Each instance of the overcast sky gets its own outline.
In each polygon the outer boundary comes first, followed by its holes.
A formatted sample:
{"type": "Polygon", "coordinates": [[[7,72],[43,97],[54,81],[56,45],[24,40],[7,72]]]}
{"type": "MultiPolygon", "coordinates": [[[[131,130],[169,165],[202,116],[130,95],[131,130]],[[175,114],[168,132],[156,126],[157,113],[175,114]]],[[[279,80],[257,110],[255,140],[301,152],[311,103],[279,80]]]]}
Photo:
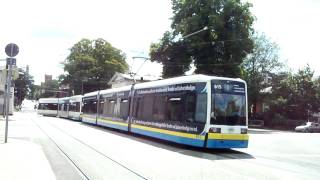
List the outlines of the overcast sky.
{"type": "MultiPolygon", "coordinates": [[[[148,56],[150,42],[155,42],[160,39],[163,33],[170,28],[171,6],[170,0],[92,0],[88,1],[78,0],[31,0],[25,1],[12,0],[0,2],[0,20],[2,25],[0,29],[0,51],[0,60],[6,57],[4,50],[5,45],[12,42],[17,43],[21,50],[17,58],[17,63],[20,68],[30,64],[30,72],[34,77],[37,84],[44,80],[44,74],[50,74],[55,77],[64,72],[61,64],[66,58],[71,46],[83,38],[95,39],[102,38],[108,41],[113,45],[126,53],[129,65],[132,66],[132,56],[148,56]]],[[[252,12],[256,17],[255,29],[264,33],[278,44],[281,49],[280,54],[282,59],[288,60],[288,65],[293,69],[298,69],[309,63],[318,76],[320,73],[319,59],[320,25],[318,18],[320,17],[320,0],[249,0],[253,5],[252,12]]],[[[160,75],[161,69],[156,64],[147,63],[138,73],[160,75]]],[[[134,73],[143,61],[142,59],[135,59],[133,69],[134,73]]]]}

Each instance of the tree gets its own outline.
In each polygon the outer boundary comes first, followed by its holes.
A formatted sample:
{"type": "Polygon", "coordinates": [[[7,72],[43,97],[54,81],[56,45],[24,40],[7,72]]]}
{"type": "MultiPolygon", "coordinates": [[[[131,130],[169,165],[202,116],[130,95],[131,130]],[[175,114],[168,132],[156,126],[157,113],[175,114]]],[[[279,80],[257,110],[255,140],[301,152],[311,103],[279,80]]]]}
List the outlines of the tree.
{"type": "Polygon", "coordinates": [[[33,84],[30,88],[30,92],[28,98],[34,100],[38,100],[41,96],[42,92],[41,91],[41,86],[33,84]]]}
{"type": "MultiPolygon", "coordinates": [[[[182,65],[193,62],[196,68],[196,73],[232,77],[239,77],[241,73],[240,65],[247,54],[251,52],[253,47],[253,43],[249,35],[253,32],[252,25],[254,18],[249,10],[250,3],[243,3],[239,0],[203,0],[199,1],[189,0],[172,0],[173,10],[173,15],[171,27],[173,30],[168,42],[165,41],[167,36],[166,32],[160,43],[156,46],[152,45],[151,57],[154,52],[162,53],[165,58],[156,59],[164,64],[169,60],[171,64],[181,65],[181,59],[188,57],[186,61],[183,61],[182,65]],[[176,51],[176,45],[183,45],[183,51],[176,51]],[[154,50],[155,46],[159,48],[154,50]]],[[[183,71],[188,70],[186,67],[183,71]]],[[[165,72],[164,70],[164,76],[166,76],[165,72]]]]}
{"type": "Polygon", "coordinates": [[[19,76],[15,81],[14,79],[15,89],[14,95],[15,99],[14,104],[20,106],[23,100],[27,97],[31,90],[31,88],[34,82],[33,79],[33,77],[21,69],[18,70],[19,74],[19,76]]]}
{"type": "Polygon", "coordinates": [[[278,75],[278,80],[274,84],[272,94],[271,106],[270,110],[272,114],[280,114],[285,117],[290,119],[301,120],[306,120],[314,113],[318,113],[320,105],[319,90],[318,80],[313,80],[313,76],[314,72],[310,68],[308,64],[307,66],[300,70],[296,73],[289,73],[278,75]]]}
{"type": "Polygon", "coordinates": [[[69,84],[76,94],[80,94],[82,91],[82,85],[84,89],[84,92],[88,92],[96,90],[103,88],[107,88],[107,83],[111,78],[115,72],[119,72],[123,73],[129,68],[126,62],[124,53],[114,47],[109,43],[102,39],[91,40],[87,39],[83,39],[77,43],[70,49],[70,53],[65,62],[64,63],[64,69],[67,74],[60,76],[61,83],[65,84],[69,84]],[[84,82],[86,84],[83,86],[84,82]]]}
{"type": "Polygon", "coordinates": [[[274,93],[275,96],[283,99],[283,103],[276,107],[279,111],[287,117],[291,119],[302,119],[306,120],[313,112],[318,112],[319,108],[319,100],[317,89],[317,81],[313,81],[313,76],[314,72],[310,69],[309,65],[304,68],[299,70],[296,74],[289,74],[288,78],[285,79],[280,83],[278,88],[275,88],[274,93]]]}
{"type": "Polygon", "coordinates": [[[260,92],[264,89],[273,85],[268,81],[268,77],[273,78],[274,74],[279,72],[283,66],[283,64],[279,62],[278,51],[279,49],[277,44],[268,40],[264,34],[255,33],[252,38],[254,43],[254,47],[252,53],[247,56],[242,65],[244,72],[244,79],[247,81],[248,89],[249,105],[254,107],[253,108],[252,116],[255,117],[256,113],[256,109],[258,100],[263,100],[263,94],[260,92]]]}
{"type": "Polygon", "coordinates": [[[150,53],[151,61],[155,61],[163,64],[163,78],[166,78],[178,76],[183,74],[190,69],[190,64],[192,61],[190,54],[188,52],[187,46],[185,42],[181,41],[174,42],[173,36],[172,33],[167,31],[164,35],[164,36],[159,43],[152,43],[150,49],[150,53]]]}

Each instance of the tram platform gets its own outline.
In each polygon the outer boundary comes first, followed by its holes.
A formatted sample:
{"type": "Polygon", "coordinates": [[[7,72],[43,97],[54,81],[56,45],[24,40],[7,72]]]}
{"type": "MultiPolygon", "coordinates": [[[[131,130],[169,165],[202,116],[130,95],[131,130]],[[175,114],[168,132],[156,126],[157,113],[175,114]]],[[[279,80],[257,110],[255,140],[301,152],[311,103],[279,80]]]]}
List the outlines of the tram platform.
{"type": "Polygon", "coordinates": [[[50,144],[50,140],[39,129],[32,121],[28,114],[20,113],[15,113],[12,117],[10,115],[8,136],[7,143],[4,143],[5,135],[5,120],[1,115],[0,120],[0,180],[19,180],[24,179],[41,180],[66,179],[80,179],[78,174],[58,150],[53,148],[50,144]]]}

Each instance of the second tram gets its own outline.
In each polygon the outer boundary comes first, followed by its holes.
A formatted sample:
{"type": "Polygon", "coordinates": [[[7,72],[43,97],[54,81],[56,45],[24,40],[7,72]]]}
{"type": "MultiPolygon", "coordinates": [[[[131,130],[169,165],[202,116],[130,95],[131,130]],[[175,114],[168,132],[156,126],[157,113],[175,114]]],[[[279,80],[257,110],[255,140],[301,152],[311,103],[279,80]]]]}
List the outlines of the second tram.
{"type": "Polygon", "coordinates": [[[40,98],[38,102],[38,111],[37,109],[38,114],[48,116],[57,116],[58,114],[58,98],[40,98]]]}

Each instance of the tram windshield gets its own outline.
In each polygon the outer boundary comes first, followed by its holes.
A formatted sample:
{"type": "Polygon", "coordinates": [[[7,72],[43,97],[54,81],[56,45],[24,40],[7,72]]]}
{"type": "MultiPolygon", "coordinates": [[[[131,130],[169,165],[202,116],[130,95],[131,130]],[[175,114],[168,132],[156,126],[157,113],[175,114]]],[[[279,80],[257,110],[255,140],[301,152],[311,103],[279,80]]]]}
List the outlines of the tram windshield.
{"type": "Polygon", "coordinates": [[[226,125],[246,125],[246,102],[245,89],[244,84],[232,83],[224,84],[225,82],[218,84],[213,85],[214,89],[213,90],[212,97],[211,124],[226,125]]]}

